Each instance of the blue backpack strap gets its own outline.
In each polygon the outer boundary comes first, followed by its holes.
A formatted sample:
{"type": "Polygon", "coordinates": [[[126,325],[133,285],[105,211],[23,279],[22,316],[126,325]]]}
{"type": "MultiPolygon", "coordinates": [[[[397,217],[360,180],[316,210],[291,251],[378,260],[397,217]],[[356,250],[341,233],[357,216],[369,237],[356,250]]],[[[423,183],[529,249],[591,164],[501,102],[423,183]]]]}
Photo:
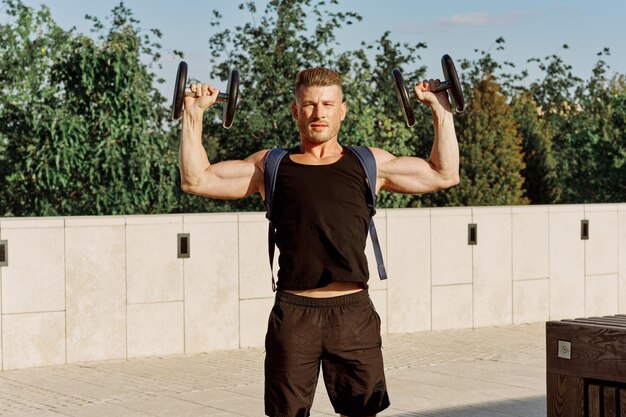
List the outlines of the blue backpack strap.
{"type": "Polygon", "coordinates": [[[369,147],[363,146],[349,146],[346,149],[356,156],[364,169],[369,188],[369,192],[367,196],[367,204],[370,209],[370,224],[369,231],[377,264],[378,273],[381,280],[387,280],[387,275],[384,263],[383,258],[373,217],[376,212],[376,183],[377,173],[375,157],[369,147]]]}
{"type": "Polygon", "coordinates": [[[268,151],[264,161],[264,180],[265,198],[264,202],[266,209],[266,217],[269,221],[268,238],[268,243],[269,259],[272,278],[272,288],[275,293],[276,290],[276,285],[273,272],[273,262],[275,250],[275,228],[272,222],[271,217],[273,206],[273,200],[278,170],[280,164],[284,156],[290,152],[284,148],[275,148],[268,151]]]}

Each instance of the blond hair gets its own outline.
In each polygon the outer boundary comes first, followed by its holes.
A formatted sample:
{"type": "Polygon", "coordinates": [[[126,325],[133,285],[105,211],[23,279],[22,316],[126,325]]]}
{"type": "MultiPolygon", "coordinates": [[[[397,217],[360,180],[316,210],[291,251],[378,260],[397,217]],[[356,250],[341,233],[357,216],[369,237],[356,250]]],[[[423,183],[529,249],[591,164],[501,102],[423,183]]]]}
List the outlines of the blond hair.
{"type": "Polygon", "coordinates": [[[342,76],[337,72],[328,68],[316,67],[299,71],[296,77],[295,84],[296,94],[300,87],[325,86],[339,86],[341,89],[342,81],[342,76]]]}

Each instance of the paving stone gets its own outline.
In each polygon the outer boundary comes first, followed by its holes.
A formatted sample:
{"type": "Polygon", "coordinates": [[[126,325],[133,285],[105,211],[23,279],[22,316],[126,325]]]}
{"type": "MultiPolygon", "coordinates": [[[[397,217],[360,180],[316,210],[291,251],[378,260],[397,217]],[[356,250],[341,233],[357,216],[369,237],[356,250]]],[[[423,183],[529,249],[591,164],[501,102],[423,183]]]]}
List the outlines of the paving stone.
{"type": "MultiPolygon", "coordinates": [[[[23,417],[105,417],[158,417],[169,416],[184,417],[209,416],[214,417],[263,416],[263,364],[264,354],[262,348],[197,354],[92,362],[0,372],[0,416],[23,417]]],[[[392,406],[378,416],[386,417],[542,417],[546,415],[545,392],[545,323],[536,324],[389,335],[383,336],[383,351],[392,406]]],[[[311,417],[325,417],[335,415],[320,377],[311,417]]]]}

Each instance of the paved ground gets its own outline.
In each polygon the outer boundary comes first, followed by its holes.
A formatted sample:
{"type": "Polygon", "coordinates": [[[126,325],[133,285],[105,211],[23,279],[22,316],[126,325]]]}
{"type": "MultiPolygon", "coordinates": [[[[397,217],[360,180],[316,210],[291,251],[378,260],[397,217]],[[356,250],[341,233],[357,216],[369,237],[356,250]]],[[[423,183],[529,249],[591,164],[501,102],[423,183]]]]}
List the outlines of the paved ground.
{"type": "MultiPolygon", "coordinates": [[[[108,416],[121,417],[169,416],[176,417],[210,416],[214,417],[263,416],[263,352],[260,348],[246,350],[140,359],[96,362],[0,372],[0,416],[25,417],[57,416],[92,417],[108,416]]],[[[545,417],[545,323],[526,325],[394,335],[387,335],[383,340],[388,382],[392,406],[379,417],[545,417]]],[[[334,415],[321,382],[316,396],[312,417],[334,415]]]]}

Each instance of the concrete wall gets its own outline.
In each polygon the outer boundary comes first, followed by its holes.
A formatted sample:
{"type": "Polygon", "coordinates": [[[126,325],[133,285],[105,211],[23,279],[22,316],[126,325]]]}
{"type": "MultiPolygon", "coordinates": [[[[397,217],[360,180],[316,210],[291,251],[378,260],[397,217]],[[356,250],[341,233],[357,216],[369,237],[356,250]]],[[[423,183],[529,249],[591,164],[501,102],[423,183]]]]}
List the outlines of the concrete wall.
{"type": "MultiPolygon", "coordinates": [[[[43,218],[0,218],[0,240],[7,242],[8,265],[0,267],[1,288],[0,359],[3,370],[84,361],[199,352],[262,346],[273,297],[267,254],[267,222],[262,213],[233,213],[225,214],[43,218]],[[178,237],[181,232],[190,234],[190,258],[178,258],[178,237]]],[[[390,280],[378,281],[372,249],[368,239],[372,298],[383,321],[383,332],[395,333],[501,325],[626,312],[626,204],[380,210],[375,218],[390,280]],[[477,245],[468,245],[468,224],[477,224],[477,245]],[[589,221],[589,240],[581,240],[581,222],[584,218],[589,221]]]]}

